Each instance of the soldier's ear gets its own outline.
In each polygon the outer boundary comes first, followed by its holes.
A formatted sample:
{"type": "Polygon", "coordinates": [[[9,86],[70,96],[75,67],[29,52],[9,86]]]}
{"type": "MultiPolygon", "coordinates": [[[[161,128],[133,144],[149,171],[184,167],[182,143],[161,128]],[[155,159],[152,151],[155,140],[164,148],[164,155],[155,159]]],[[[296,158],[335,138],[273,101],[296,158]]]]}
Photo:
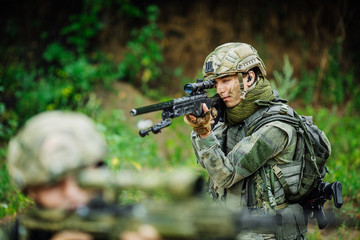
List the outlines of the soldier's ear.
{"type": "Polygon", "coordinates": [[[255,81],[256,76],[254,71],[249,71],[248,74],[247,85],[248,87],[252,86],[255,81]]]}

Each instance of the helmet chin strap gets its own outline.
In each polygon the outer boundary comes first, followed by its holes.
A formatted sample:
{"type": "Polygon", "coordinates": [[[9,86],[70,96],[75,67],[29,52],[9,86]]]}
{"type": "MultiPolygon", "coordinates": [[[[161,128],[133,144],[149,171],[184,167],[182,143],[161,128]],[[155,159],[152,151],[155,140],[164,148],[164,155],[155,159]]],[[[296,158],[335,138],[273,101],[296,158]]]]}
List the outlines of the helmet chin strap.
{"type": "Polygon", "coordinates": [[[240,73],[238,74],[238,78],[240,85],[241,93],[240,97],[241,99],[245,99],[248,92],[249,92],[255,88],[257,83],[258,77],[251,86],[246,90],[244,90],[244,85],[242,75],[242,73],[240,73]]]}

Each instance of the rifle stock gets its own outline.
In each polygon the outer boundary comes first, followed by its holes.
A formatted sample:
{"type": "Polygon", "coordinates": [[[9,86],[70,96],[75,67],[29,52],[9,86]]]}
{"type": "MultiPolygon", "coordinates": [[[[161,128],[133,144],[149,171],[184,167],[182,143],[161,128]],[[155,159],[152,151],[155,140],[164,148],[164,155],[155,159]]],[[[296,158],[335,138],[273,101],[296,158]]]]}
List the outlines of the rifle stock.
{"type": "Polygon", "coordinates": [[[322,229],[326,227],[328,223],[323,207],[326,201],[332,199],[334,200],[334,204],[336,208],[340,208],[343,204],[342,195],[342,185],[340,182],[336,181],[332,183],[322,182],[324,181],[320,180],[317,187],[311,192],[303,204],[304,210],[308,217],[312,219],[316,218],[318,225],[319,229],[322,229]]]}

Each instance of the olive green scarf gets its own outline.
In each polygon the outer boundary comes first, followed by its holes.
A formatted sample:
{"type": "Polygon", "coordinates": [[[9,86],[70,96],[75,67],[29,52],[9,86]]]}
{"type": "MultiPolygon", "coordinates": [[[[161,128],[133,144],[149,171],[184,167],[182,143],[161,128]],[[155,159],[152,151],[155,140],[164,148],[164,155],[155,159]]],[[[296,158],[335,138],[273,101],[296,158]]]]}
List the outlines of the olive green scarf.
{"type": "Polygon", "coordinates": [[[269,82],[267,79],[260,77],[255,88],[247,93],[246,98],[241,101],[238,105],[232,108],[226,108],[226,120],[229,125],[234,125],[241,122],[250,116],[255,112],[261,107],[254,102],[257,100],[273,100],[274,96],[269,82]]]}

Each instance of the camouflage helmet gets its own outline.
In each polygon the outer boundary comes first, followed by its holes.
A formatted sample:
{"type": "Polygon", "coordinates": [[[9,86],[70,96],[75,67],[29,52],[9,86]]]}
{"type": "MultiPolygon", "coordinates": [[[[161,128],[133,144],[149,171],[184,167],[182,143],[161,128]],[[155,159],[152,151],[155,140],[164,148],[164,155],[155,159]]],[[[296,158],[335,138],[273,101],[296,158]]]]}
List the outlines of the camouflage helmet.
{"type": "Polygon", "coordinates": [[[234,43],[228,43],[221,45],[218,47],[206,57],[203,67],[203,75],[204,79],[218,78],[240,72],[245,73],[254,67],[258,67],[261,73],[265,78],[266,74],[266,68],[262,60],[259,56],[256,49],[250,45],[245,43],[236,42],[234,43]]]}
{"type": "Polygon", "coordinates": [[[58,181],[67,174],[95,164],[101,161],[106,151],[106,145],[103,137],[96,129],[94,124],[91,119],[84,115],[79,113],[58,111],[51,111],[38,114],[27,121],[25,125],[15,137],[10,140],[7,154],[8,170],[11,177],[16,186],[22,190],[29,186],[35,186],[51,184],[58,181]]]}

